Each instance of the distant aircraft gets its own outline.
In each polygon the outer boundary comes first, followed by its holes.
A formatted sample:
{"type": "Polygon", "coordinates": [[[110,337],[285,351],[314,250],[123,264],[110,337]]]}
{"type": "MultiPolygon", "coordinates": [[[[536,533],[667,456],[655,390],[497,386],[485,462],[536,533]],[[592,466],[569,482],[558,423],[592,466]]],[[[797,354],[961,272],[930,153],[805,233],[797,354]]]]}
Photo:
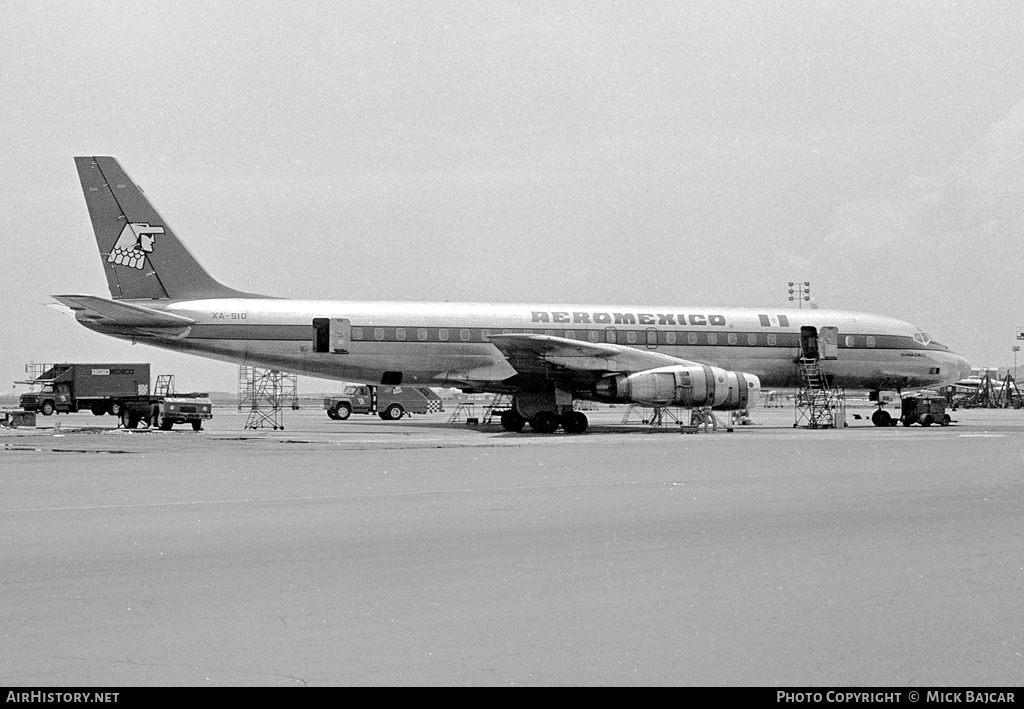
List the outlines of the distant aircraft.
{"type": "Polygon", "coordinates": [[[972,368],[968,376],[955,382],[950,385],[954,394],[975,393],[984,386],[986,385],[986,381],[993,382],[998,382],[998,368],[981,367],[983,368],[972,368]]]}
{"type": "Polygon", "coordinates": [[[816,358],[832,385],[874,390],[939,386],[968,376],[970,364],[911,324],[883,316],[843,311],[643,305],[408,302],[301,300],[275,298],[231,289],[208,275],[113,157],[76,157],[77,166],[112,298],[83,295],[53,296],[74,310],[78,321],[90,329],[121,339],[233,362],[313,376],[354,382],[449,387],[514,395],[512,407],[500,420],[506,429],[519,432],[528,422],[534,431],[581,433],[589,427],[586,415],[573,409],[574,399],[733,409],[747,409],[756,402],[761,386],[788,387],[800,385],[799,357],[816,358]]]}

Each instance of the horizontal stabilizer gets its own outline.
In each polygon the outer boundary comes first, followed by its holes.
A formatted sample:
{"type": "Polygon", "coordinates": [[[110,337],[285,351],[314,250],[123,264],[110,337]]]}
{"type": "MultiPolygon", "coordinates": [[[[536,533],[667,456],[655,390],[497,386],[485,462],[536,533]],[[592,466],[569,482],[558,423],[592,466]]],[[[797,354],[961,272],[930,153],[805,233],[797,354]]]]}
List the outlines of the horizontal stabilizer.
{"type": "Polygon", "coordinates": [[[196,322],[189,318],[141,306],[88,295],[54,295],[55,299],[74,310],[78,319],[98,324],[151,329],[180,329],[189,327],[196,322]]]}

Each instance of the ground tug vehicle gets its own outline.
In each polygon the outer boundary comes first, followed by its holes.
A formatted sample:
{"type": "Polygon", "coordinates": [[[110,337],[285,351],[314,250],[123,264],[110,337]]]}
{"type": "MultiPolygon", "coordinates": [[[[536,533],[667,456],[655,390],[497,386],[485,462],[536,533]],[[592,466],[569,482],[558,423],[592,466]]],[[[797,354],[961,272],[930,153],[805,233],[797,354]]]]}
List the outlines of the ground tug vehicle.
{"type": "Polygon", "coordinates": [[[333,420],[347,420],[352,413],[369,414],[377,413],[382,420],[399,420],[406,414],[420,414],[443,411],[442,399],[430,389],[425,387],[358,385],[346,386],[341,397],[326,397],[323,404],[329,418],[333,420]]]}
{"type": "Polygon", "coordinates": [[[903,397],[901,404],[901,414],[900,419],[904,426],[910,426],[914,423],[918,423],[922,426],[926,427],[936,422],[941,426],[948,426],[951,422],[951,417],[945,412],[946,400],[940,396],[929,397],[923,396],[916,397],[903,397]]]}

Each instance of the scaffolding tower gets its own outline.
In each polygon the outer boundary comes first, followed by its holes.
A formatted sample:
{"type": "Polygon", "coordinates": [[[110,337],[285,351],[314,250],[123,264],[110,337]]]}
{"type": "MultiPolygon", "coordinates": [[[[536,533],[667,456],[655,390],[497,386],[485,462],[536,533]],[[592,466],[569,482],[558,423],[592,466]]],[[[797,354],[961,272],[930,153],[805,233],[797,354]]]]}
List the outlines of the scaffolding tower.
{"type": "MultiPolygon", "coordinates": [[[[254,380],[258,377],[260,372],[273,371],[277,370],[262,370],[252,366],[240,365],[238,379],[238,411],[248,410],[252,408],[252,397],[254,390],[254,380]]],[[[283,402],[290,403],[291,408],[295,410],[300,408],[298,396],[298,375],[279,372],[282,376],[283,402]]]]}
{"type": "Polygon", "coordinates": [[[794,429],[801,425],[812,429],[845,427],[845,392],[843,388],[832,387],[821,370],[817,358],[801,357],[798,363],[802,382],[794,401],[795,411],[794,429]]]}
{"type": "Polygon", "coordinates": [[[252,429],[271,427],[275,430],[284,430],[283,419],[283,408],[286,403],[291,402],[291,407],[296,408],[297,398],[297,375],[273,370],[262,369],[244,365],[239,366],[239,411],[243,410],[243,404],[250,410],[244,429],[252,429]]]}

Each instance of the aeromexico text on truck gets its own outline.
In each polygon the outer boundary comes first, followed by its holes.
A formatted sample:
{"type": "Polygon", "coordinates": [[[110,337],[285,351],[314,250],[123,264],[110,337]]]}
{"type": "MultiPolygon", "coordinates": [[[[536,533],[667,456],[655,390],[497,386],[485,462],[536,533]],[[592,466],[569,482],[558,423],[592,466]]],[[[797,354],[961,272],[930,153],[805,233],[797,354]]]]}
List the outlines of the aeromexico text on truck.
{"type": "Polygon", "coordinates": [[[127,375],[131,375],[135,374],[135,370],[132,368],[122,368],[118,369],[92,369],[90,373],[94,376],[106,376],[127,375]]]}
{"type": "Polygon", "coordinates": [[[727,324],[724,315],[642,313],[571,312],[566,311],[531,311],[532,323],[616,324],[667,325],[723,326],[727,324]]]}

